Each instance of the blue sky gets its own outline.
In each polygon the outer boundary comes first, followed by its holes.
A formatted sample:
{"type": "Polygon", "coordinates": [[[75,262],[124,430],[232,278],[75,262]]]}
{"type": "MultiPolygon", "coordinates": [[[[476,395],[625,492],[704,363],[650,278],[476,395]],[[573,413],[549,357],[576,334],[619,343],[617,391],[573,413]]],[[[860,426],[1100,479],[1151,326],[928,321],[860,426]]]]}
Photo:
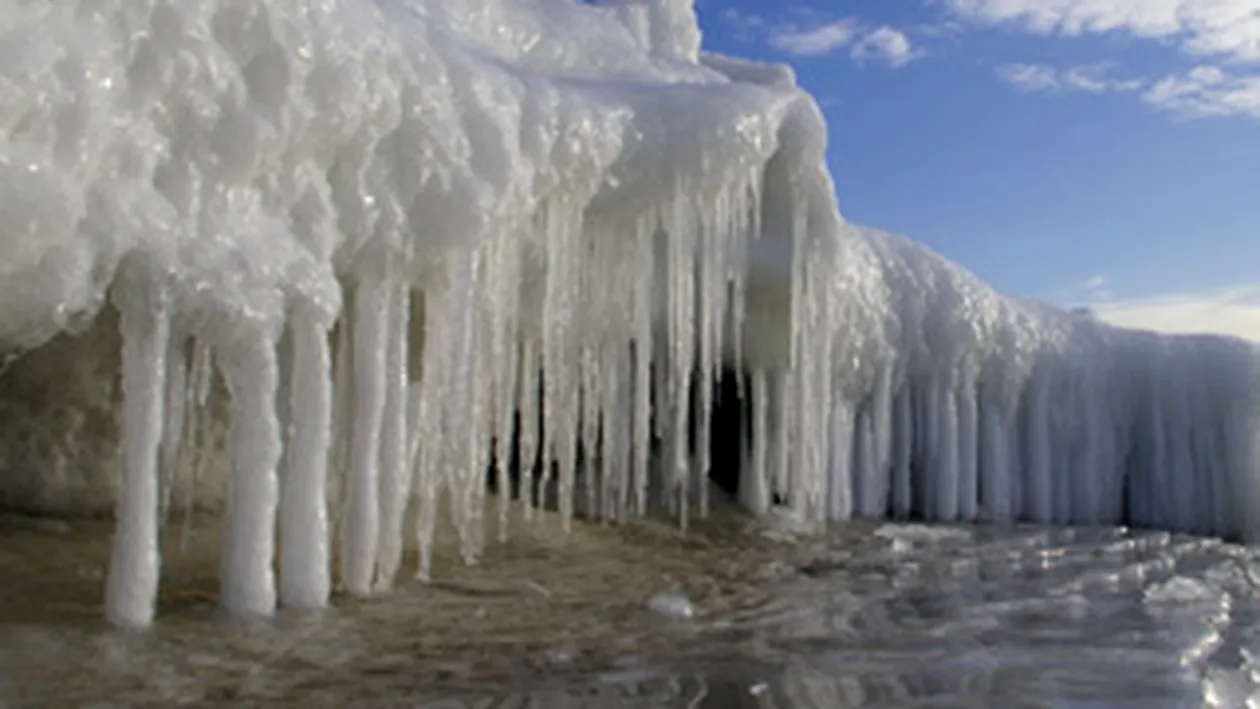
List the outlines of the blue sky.
{"type": "Polygon", "coordinates": [[[1260,0],[732,0],[696,0],[707,50],[790,63],[829,116],[831,146],[829,156],[842,210],[848,219],[911,236],[961,263],[1003,292],[1069,304],[1089,304],[1103,317],[1123,324],[1175,331],[1228,331],[1260,339],[1260,0]]]}

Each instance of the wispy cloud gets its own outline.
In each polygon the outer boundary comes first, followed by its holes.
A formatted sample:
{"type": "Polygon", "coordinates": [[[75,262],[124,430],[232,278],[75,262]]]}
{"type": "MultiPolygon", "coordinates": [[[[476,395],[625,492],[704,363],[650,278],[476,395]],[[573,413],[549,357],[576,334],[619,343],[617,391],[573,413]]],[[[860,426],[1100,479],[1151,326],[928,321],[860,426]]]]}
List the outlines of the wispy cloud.
{"type": "Polygon", "coordinates": [[[1109,284],[1109,280],[1105,275],[1096,274],[1066,288],[1058,297],[1059,301],[1074,304],[1085,304],[1111,300],[1113,296],[1109,284]]]}
{"type": "Polygon", "coordinates": [[[768,21],[762,17],[731,10],[725,12],[724,17],[742,39],[760,36],[774,49],[795,57],[818,57],[829,56],[844,51],[858,64],[877,61],[895,68],[903,67],[921,56],[921,52],[906,33],[888,26],[871,26],[855,18],[830,19],[809,11],[797,11],[791,21],[768,21]]]}
{"type": "Polygon", "coordinates": [[[956,17],[975,22],[1014,25],[1039,34],[1073,36],[1092,34],[1125,33],[1135,37],[1171,41],[1189,54],[1218,57],[1228,61],[1243,62],[1260,62],[1260,0],[945,0],[945,4],[956,17]]]}
{"type": "Polygon", "coordinates": [[[793,26],[782,26],[771,29],[768,38],[770,45],[789,54],[800,56],[816,56],[829,54],[848,45],[854,40],[856,32],[856,20],[839,20],[805,27],[793,26]]]}
{"type": "Polygon", "coordinates": [[[1225,334],[1260,342],[1260,286],[1249,285],[1199,293],[1182,293],[1142,299],[1112,300],[1084,304],[1101,320],[1124,327],[1182,334],[1225,334]]]}
{"type": "Polygon", "coordinates": [[[1260,120],[1260,74],[1239,76],[1231,74],[1218,67],[1199,66],[1180,76],[1170,76],[1156,83],[1143,93],[1143,100],[1153,106],[1190,118],[1224,116],[1247,116],[1260,120]]]}
{"type": "Polygon", "coordinates": [[[1098,94],[1113,91],[1141,92],[1141,99],[1149,105],[1188,118],[1244,116],[1260,120],[1260,0],[943,0],[953,17],[975,24],[1010,26],[1040,35],[1071,37],[1117,34],[1164,43],[1201,65],[1182,73],[1157,78],[1117,80],[1093,68],[1058,68],[1044,65],[1012,64],[998,68],[998,77],[1024,91],[1084,92],[1098,94]]]}
{"type": "Polygon", "coordinates": [[[1042,64],[1011,63],[997,67],[995,71],[999,78],[1024,92],[1080,92],[1098,94],[1114,91],[1136,91],[1144,86],[1144,81],[1132,79],[1119,79],[1109,76],[1110,65],[1104,64],[1071,67],[1064,69],[1042,64]]]}

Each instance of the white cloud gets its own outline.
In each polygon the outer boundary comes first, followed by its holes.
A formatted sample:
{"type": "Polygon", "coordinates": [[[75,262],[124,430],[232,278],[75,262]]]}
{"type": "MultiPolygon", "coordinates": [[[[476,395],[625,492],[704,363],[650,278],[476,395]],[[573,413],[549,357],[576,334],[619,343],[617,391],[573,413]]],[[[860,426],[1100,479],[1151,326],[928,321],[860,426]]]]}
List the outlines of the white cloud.
{"type": "Polygon", "coordinates": [[[904,33],[887,26],[882,26],[861,38],[851,49],[851,58],[860,63],[875,58],[882,60],[894,67],[902,67],[917,58],[918,54],[908,37],[904,33]]]}
{"type": "Polygon", "coordinates": [[[1105,275],[1097,274],[1067,288],[1059,296],[1059,300],[1072,303],[1091,303],[1110,300],[1113,296],[1109,289],[1109,280],[1105,275]]]}
{"type": "Polygon", "coordinates": [[[1214,65],[1205,65],[1160,79],[1119,81],[1097,72],[1055,68],[1043,65],[1013,64],[998,69],[999,77],[1025,91],[1079,91],[1098,94],[1110,91],[1142,91],[1142,100],[1149,105],[1188,118],[1246,116],[1260,120],[1260,24],[1260,0],[943,0],[955,17],[976,23],[1016,27],[1037,34],[1071,37],[1115,33],[1165,43],[1200,62],[1209,56],[1214,65]]]}
{"type": "Polygon", "coordinates": [[[999,78],[1025,92],[1080,92],[1100,94],[1112,91],[1132,91],[1142,88],[1143,81],[1128,79],[1124,80],[1113,78],[1107,75],[1109,65],[1100,65],[1080,66],[1064,69],[1042,64],[1013,63],[997,67],[995,71],[999,78]]]}
{"type": "Polygon", "coordinates": [[[944,0],[951,11],[960,18],[988,24],[1011,24],[1039,34],[1073,36],[1118,32],[1141,38],[1166,40],[1175,43],[1184,51],[1191,54],[1216,57],[1235,62],[1260,62],[1260,0],[944,0]]]}
{"type": "Polygon", "coordinates": [[[1249,116],[1260,121],[1260,75],[1233,75],[1217,67],[1199,66],[1180,76],[1170,76],[1156,83],[1143,93],[1142,98],[1148,104],[1189,118],[1227,116],[1249,116]]]}
{"type": "Polygon", "coordinates": [[[1174,294],[1144,299],[1118,300],[1084,303],[1100,320],[1123,327],[1181,334],[1218,334],[1231,335],[1260,342],[1260,286],[1240,286],[1211,292],[1174,294]]]}
{"type": "Polygon", "coordinates": [[[800,56],[816,56],[829,54],[850,44],[856,33],[856,22],[852,20],[841,20],[804,27],[794,26],[783,26],[771,30],[769,34],[769,43],[774,47],[789,54],[800,56]]]}
{"type": "Polygon", "coordinates": [[[798,57],[822,57],[846,50],[854,61],[860,64],[876,59],[895,68],[903,67],[922,55],[906,33],[888,26],[873,28],[854,18],[836,19],[825,19],[811,11],[797,11],[793,22],[772,23],[757,15],[749,15],[730,8],[724,14],[725,20],[733,27],[740,38],[747,39],[754,35],[763,35],[770,46],[787,54],[798,57]]]}

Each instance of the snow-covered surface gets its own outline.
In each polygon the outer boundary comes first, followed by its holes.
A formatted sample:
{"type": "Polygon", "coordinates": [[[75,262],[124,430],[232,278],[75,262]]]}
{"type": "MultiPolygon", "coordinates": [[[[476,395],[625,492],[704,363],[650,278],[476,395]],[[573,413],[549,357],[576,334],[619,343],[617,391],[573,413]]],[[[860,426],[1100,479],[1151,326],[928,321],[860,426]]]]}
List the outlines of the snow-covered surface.
{"type": "Polygon", "coordinates": [[[155,591],[159,452],[191,445],[177,432],[194,397],[185,374],[209,353],[233,395],[232,484],[223,573],[226,603],[237,611],[268,613],[276,602],[320,606],[330,591],[327,480],[335,484],[343,586],[357,596],[390,586],[399,568],[407,496],[418,497],[421,576],[427,576],[434,521],[446,492],[470,563],[485,545],[483,472],[508,440],[519,408],[526,460],[541,447],[566,525],[581,494],[611,517],[645,511],[650,490],[663,490],[685,525],[691,507],[706,508],[711,380],[725,362],[749,371],[754,424],[743,501],[763,513],[777,492],[810,527],[852,516],[919,513],[937,520],[1129,521],[1200,532],[1242,533],[1260,506],[1256,489],[1257,357],[1255,346],[1221,338],[1168,339],[1114,330],[1077,315],[998,297],[967,273],[910,242],[843,223],[823,160],[826,132],[819,108],[785,69],[703,54],[691,0],[617,0],[591,6],[565,0],[331,0],[324,2],[113,0],[83,4],[36,0],[0,8],[0,254],[0,344],[23,349],[91,319],[109,296],[122,312],[125,466],[107,612],[119,624],[147,624],[155,591]],[[285,573],[275,588],[270,530],[280,518],[285,573]],[[577,442],[601,449],[579,486],[577,442]],[[649,485],[654,437],[660,439],[662,481],[649,485]],[[695,458],[685,444],[693,416],[699,424],[695,458]]]}

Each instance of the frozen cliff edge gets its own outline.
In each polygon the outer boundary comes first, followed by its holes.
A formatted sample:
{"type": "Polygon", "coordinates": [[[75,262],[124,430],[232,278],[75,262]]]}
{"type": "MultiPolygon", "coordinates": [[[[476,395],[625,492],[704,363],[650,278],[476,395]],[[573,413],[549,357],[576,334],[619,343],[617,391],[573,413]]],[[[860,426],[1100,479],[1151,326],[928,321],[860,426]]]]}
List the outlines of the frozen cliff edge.
{"type": "Polygon", "coordinates": [[[850,389],[838,396],[832,416],[847,422],[837,434],[838,445],[855,447],[849,469],[833,469],[828,479],[852,479],[853,501],[840,497],[841,506],[866,516],[915,513],[934,519],[1017,519],[1043,523],[1128,524],[1257,539],[1254,517],[1257,502],[1260,350],[1254,343],[1223,336],[1168,336],[1113,327],[1084,314],[998,295],[963,268],[904,238],[848,224],[842,259],[847,272],[873,274],[839,280],[848,324],[838,328],[835,363],[851,362],[851,370],[835,373],[850,389]]]}
{"type": "MultiPolygon", "coordinates": [[[[1214,533],[1247,533],[1255,504],[1258,354],[1251,345],[1221,338],[1167,338],[1115,330],[1059,311],[999,298],[961,270],[909,243],[843,223],[823,161],[826,133],[819,109],[786,69],[703,54],[691,0],[616,0],[593,7],[564,0],[338,0],[305,2],[34,1],[0,6],[0,343],[11,352],[59,346],[73,358],[75,395],[57,401],[57,368],[4,405],[6,421],[60,427],[50,443],[11,433],[0,443],[1,481],[87,466],[111,479],[104,457],[68,454],[108,438],[77,403],[120,412],[117,530],[105,606],[116,624],[150,623],[159,573],[157,536],[173,490],[211,486],[225,495],[222,603],[244,614],[327,603],[331,587],[330,543],[340,540],[340,582],[356,596],[390,587],[399,569],[407,503],[414,500],[424,576],[439,504],[447,500],[470,563],[486,544],[487,514],[502,516],[514,496],[529,509],[543,488],[556,495],[566,525],[580,496],[592,514],[620,518],[662,501],[681,517],[706,510],[714,379],[726,368],[743,371],[749,422],[741,498],[759,512],[778,494],[808,526],[861,514],[1147,524],[1214,533]],[[487,506],[484,471],[515,456],[545,470],[487,506]],[[77,352],[61,333],[86,331],[101,346],[100,324],[116,318],[121,348],[77,352]],[[120,394],[110,387],[112,357],[119,357],[120,394]]],[[[38,351],[14,362],[20,372],[39,368],[38,351]]]]}

